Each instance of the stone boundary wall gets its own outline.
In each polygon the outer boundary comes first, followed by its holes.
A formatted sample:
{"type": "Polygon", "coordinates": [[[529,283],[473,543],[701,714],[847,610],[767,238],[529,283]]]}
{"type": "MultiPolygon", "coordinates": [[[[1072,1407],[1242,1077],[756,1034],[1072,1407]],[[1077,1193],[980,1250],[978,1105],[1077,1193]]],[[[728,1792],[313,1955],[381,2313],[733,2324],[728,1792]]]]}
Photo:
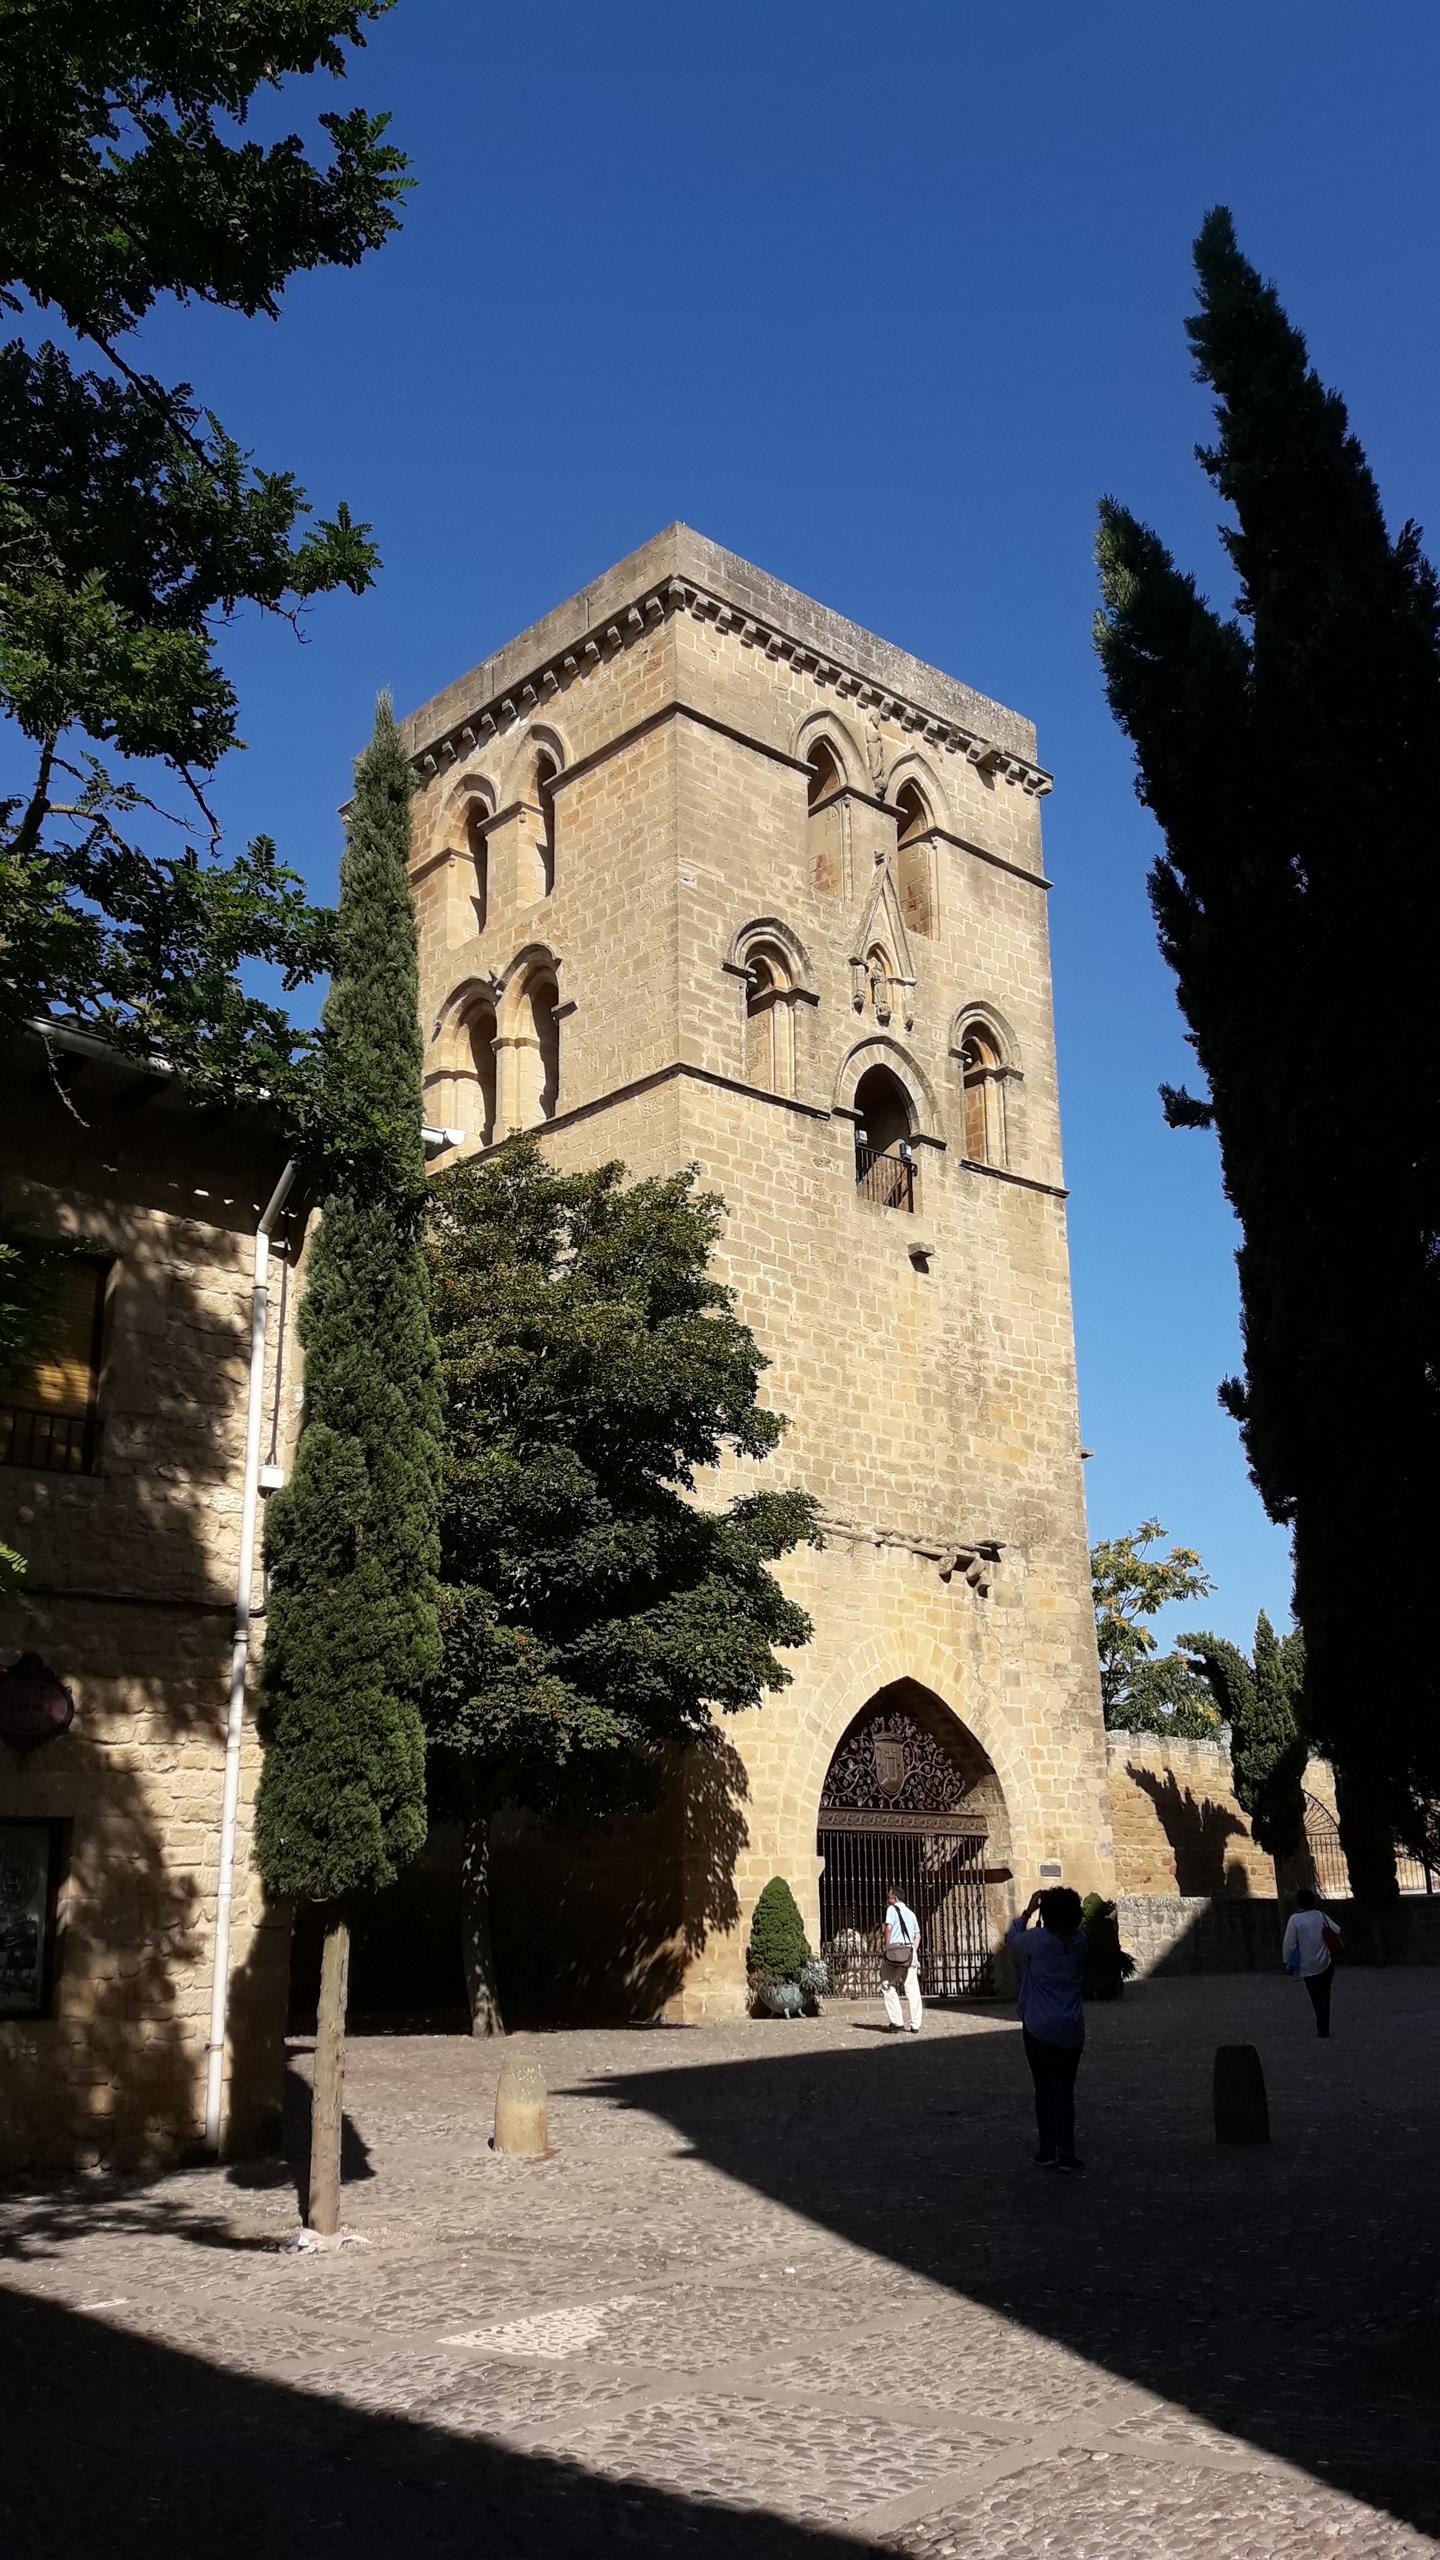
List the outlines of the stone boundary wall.
{"type": "MultiPolygon", "coordinates": [[[[1224,1896],[1122,1895],[1117,1903],[1121,1945],[1136,1958],[1136,1979],[1279,1969],[1285,1909],[1275,1898],[1224,1896]]],[[[1440,1897],[1402,1896],[1389,1922],[1385,1961],[1400,1964],[1440,1964],[1440,1897]]],[[[1367,1924],[1358,1918],[1353,1902],[1328,1902],[1347,1945],[1345,1961],[1374,1962],[1367,1924]]]]}
{"type": "MultiPolygon", "coordinates": [[[[1229,1753],[1220,1741],[1171,1739],[1158,1734],[1109,1731],[1106,1740],[1117,1893],[1121,1895],[1205,1900],[1220,1894],[1273,1899],[1277,1890],[1274,1860],[1252,1839],[1247,1818],[1236,1801],[1229,1753]]],[[[1326,1764],[1311,1761],[1304,1774],[1305,1790],[1334,1812],[1333,1776],[1326,1764]]]]}

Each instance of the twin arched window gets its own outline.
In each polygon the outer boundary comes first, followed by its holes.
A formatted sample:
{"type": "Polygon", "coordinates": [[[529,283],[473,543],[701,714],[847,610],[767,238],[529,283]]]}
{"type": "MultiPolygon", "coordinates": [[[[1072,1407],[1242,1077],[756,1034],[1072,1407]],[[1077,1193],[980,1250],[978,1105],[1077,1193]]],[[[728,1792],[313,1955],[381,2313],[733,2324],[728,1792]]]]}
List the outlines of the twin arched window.
{"type": "Polygon", "coordinates": [[[555,1117],[560,1107],[560,1018],[556,964],[548,953],[539,952],[496,994],[487,989],[456,1006],[443,1027],[435,1064],[427,1078],[427,1109],[433,1122],[463,1131],[467,1140],[485,1147],[512,1131],[540,1126],[555,1117]]]}

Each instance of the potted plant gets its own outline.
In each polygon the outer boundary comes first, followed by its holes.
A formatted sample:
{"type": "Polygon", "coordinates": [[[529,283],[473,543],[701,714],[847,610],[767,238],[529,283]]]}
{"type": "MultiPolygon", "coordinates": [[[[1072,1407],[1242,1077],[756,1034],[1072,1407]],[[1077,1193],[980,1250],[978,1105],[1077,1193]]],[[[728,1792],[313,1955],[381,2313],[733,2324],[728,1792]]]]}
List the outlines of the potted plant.
{"type": "Polygon", "coordinates": [[[763,1889],[754,1911],[747,1955],[747,1965],[755,2014],[782,2017],[819,2014],[820,1997],[829,1989],[828,1970],[811,1950],[793,1893],[785,1880],[776,1876],[763,1889]]]}
{"type": "Polygon", "coordinates": [[[1122,1995],[1124,1983],[1135,1971],[1135,1958],[1121,1948],[1116,1904],[1094,1892],[1085,1897],[1082,1904],[1082,1923],[1085,1935],[1082,1986],[1085,1998],[1116,1999],[1122,1995]]]}

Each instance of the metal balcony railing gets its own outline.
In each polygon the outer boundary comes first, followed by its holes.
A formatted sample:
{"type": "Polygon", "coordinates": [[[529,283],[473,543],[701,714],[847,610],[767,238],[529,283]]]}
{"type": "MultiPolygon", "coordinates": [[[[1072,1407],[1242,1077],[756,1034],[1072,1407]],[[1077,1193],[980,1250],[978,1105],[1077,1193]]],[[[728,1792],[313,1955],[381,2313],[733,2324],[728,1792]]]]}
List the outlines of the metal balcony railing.
{"type": "Polygon", "coordinates": [[[99,1423],[95,1413],[70,1413],[0,1404],[0,1464],[51,1472],[93,1473],[98,1459],[99,1423]]]}
{"type": "Polygon", "coordinates": [[[879,1150],[862,1143],[855,1146],[856,1186],[861,1195],[883,1207],[913,1213],[915,1205],[915,1167],[912,1159],[893,1150],[879,1150]]]}

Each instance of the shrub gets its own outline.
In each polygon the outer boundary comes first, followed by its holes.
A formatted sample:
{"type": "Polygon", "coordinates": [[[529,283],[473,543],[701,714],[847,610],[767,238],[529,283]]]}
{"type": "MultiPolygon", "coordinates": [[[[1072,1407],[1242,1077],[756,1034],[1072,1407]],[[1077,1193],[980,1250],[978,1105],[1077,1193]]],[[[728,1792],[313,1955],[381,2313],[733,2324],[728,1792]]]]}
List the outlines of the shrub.
{"type": "Polygon", "coordinates": [[[747,1956],[752,1974],[762,1982],[800,1984],[804,1968],[814,1960],[798,1907],[787,1881],[776,1876],[763,1888],[754,1912],[747,1956]]]}
{"type": "Polygon", "coordinates": [[[1135,1971],[1135,1959],[1121,1948],[1116,1904],[1093,1892],[1085,1897],[1081,1908],[1085,1942],[1083,1970],[1083,1991],[1085,1998],[1110,1999],[1121,1997],[1124,1983],[1135,1971]]]}

